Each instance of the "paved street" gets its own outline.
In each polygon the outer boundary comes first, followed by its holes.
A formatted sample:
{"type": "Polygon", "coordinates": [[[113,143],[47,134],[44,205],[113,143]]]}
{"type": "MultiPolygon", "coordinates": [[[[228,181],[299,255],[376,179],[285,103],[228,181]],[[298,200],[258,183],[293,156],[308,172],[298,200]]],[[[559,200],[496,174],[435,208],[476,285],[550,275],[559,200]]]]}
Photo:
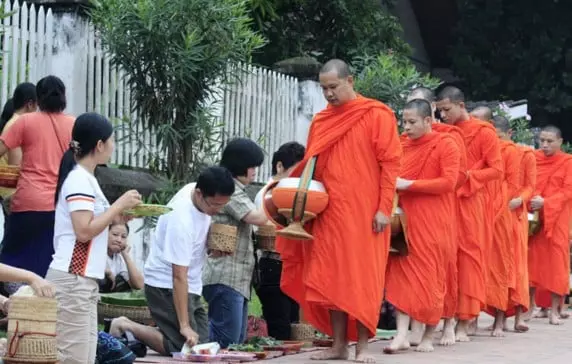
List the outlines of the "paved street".
{"type": "MultiPolygon", "coordinates": [[[[491,323],[492,319],[486,315],[482,315],[479,324],[480,329],[477,337],[472,337],[473,341],[469,343],[458,343],[452,347],[445,348],[437,346],[434,353],[419,353],[411,351],[393,355],[382,354],[383,347],[387,345],[389,341],[380,341],[372,344],[372,348],[377,354],[377,363],[404,364],[423,364],[432,363],[447,364],[451,363],[460,364],[474,364],[478,363],[495,364],[527,363],[542,364],[550,364],[569,363],[572,356],[572,319],[565,320],[565,324],[561,326],[550,326],[547,319],[534,319],[529,323],[531,330],[527,333],[516,334],[510,331],[505,338],[493,338],[483,329],[491,323]]],[[[317,363],[310,360],[311,353],[302,354],[277,358],[267,362],[271,363],[317,363]]],[[[513,327],[513,321],[509,319],[509,326],[513,327]]],[[[340,363],[338,360],[331,363],[340,363]]]]}

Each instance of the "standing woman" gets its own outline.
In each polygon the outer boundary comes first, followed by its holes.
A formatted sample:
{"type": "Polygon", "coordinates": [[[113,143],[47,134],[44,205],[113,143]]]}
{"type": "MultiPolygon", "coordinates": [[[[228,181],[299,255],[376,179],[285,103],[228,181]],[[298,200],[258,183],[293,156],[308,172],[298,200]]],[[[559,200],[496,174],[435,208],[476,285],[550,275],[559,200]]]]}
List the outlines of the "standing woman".
{"type": "MultiPolygon", "coordinates": [[[[0,255],[0,263],[32,271],[41,277],[45,276],[53,255],[54,208],[53,199],[58,177],[58,170],[61,159],[70,141],[74,118],[63,113],[66,106],[65,86],[61,80],[54,76],[47,76],[38,82],[36,89],[40,111],[21,115],[8,130],[0,136],[0,156],[4,155],[10,150],[21,148],[22,152],[21,169],[16,191],[12,198],[10,209],[0,255]]],[[[18,284],[9,284],[4,287],[8,294],[13,294],[19,286],[18,284]]]]}
{"type": "Polygon", "coordinates": [[[141,203],[141,195],[135,190],[128,191],[110,206],[94,175],[96,165],[108,163],[114,149],[113,128],[110,122],[104,117],[96,113],[85,113],[78,117],[72,130],[72,140],[61,161],[55,196],[56,209],[55,214],[54,244],[55,251],[46,279],[54,283],[58,302],[57,331],[57,343],[61,363],[76,364],[94,363],[96,354],[97,340],[97,323],[98,279],[103,279],[106,266],[109,227],[115,219],[125,211],[141,203]]]}

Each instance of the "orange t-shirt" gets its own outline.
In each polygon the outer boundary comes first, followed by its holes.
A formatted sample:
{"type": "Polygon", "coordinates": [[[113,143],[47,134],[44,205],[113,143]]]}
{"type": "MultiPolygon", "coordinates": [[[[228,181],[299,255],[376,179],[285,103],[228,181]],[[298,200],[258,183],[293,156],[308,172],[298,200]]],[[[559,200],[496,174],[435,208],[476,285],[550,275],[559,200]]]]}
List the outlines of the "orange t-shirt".
{"type": "Polygon", "coordinates": [[[71,138],[71,133],[75,119],[74,117],[60,113],[49,114],[44,112],[35,112],[20,116],[12,126],[0,138],[9,150],[20,146],[22,150],[21,169],[16,191],[12,198],[11,205],[11,212],[36,211],[55,211],[54,199],[60,163],[64,152],[68,149],[71,138]]]}

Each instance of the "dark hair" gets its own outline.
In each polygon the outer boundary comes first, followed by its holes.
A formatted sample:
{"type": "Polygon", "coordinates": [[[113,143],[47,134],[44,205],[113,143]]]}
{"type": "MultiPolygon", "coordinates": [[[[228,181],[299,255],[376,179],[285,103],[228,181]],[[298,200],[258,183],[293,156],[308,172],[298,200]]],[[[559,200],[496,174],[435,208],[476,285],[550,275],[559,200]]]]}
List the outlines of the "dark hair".
{"type": "Polygon", "coordinates": [[[553,125],[547,125],[543,127],[542,126],[541,132],[547,132],[555,134],[556,137],[558,138],[562,138],[562,134],[561,129],[553,125]]]}
{"type": "Polygon", "coordinates": [[[66,97],[65,93],[66,91],[65,86],[62,80],[55,76],[51,75],[43,78],[37,83],[36,88],[39,109],[44,112],[53,113],[62,112],[66,107],[66,97]]]}
{"type": "Polygon", "coordinates": [[[279,149],[273,154],[272,163],[272,175],[277,175],[277,166],[278,162],[281,162],[284,168],[287,169],[291,167],[303,159],[305,152],[305,147],[297,142],[288,142],[279,147],[279,149]]]}
{"type": "Polygon", "coordinates": [[[333,71],[337,73],[339,79],[346,78],[350,76],[351,72],[348,64],[342,60],[338,59],[331,59],[324,64],[321,68],[319,72],[321,74],[325,73],[334,72],[333,71]]]}
{"type": "Polygon", "coordinates": [[[493,123],[496,129],[500,130],[502,132],[507,133],[510,129],[510,124],[509,120],[505,117],[501,115],[497,115],[493,117],[493,123]]]}
{"type": "Polygon", "coordinates": [[[463,102],[465,101],[465,97],[463,92],[458,88],[454,86],[447,86],[441,90],[438,94],[437,97],[437,101],[442,101],[448,99],[452,102],[463,102]]]}
{"type": "Polygon", "coordinates": [[[57,204],[60,191],[63,184],[68,175],[76,165],[76,161],[85,157],[92,153],[100,140],[106,142],[113,133],[113,127],[109,120],[98,113],[91,112],[82,114],[76,119],[72,131],[72,140],[69,148],[64,154],[61,160],[55,196],[55,203],[57,204]]]}
{"type": "Polygon", "coordinates": [[[409,98],[413,95],[419,95],[422,97],[415,97],[415,99],[424,99],[430,102],[434,102],[436,97],[434,91],[426,87],[421,86],[414,88],[409,94],[409,98]]]}
{"type": "Polygon", "coordinates": [[[37,102],[36,86],[34,84],[27,82],[18,85],[14,91],[13,97],[14,107],[16,111],[20,109],[25,106],[29,102],[37,102]]]}
{"type": "Polygon", "coordinates": [[[9,98],[11,99],[8,99],[3,108],[0,118],[0,132],[2,131],[7,123],[12,117],[15,111],[14,106],[13,98],[9,98]]]}
{"type": "Polygon", "coordinates": [[[125,222],[119,222],[115,221],[110,224],[109,229],[113,228],[114,226],[121,225],[125,226],[128,235],[130,233],[130,229],[128,224],[125,222]]]}
{"type": "Polygon", "coordinates": [[[415,110],[417,114],[423,118],[427,117],[431,117],[433,116],[432,111],[432,107],[429,101],[428,101],[424,99],[414,99],[408,102],[407,102],[405,106],[404,105],[404,110],[415,110]]]}
{"type": "Polygon", "coordinates": [[[211,166],[202,171],[199,176],[195,187],[198,188],[205,197],[212,197],[216,195],[225,196],[230,196],[234,193],[235,185],[233,177],[230,171],[226,168],[218,166],[211,166]]]}
{"type": "Polygon", "coordinates": [[[264,151],[253,141],[246,138],[237,138],[230,141],[223,150],[220,166],[227,168],[231,173],[233,177],[242,176],[246,176],[248,168],[257,167],[263,163],[264,159],[264,151]]]}

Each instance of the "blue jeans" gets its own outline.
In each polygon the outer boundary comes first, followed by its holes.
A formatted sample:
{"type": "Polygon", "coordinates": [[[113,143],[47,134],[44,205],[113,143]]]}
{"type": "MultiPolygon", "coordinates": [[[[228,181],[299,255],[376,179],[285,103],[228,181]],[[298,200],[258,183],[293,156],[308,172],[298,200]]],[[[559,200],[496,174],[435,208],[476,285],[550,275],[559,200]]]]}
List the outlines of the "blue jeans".
{"type": "Polygon", "coordinates": [[[203,287],[203,296],[208,304],[209,332],[209,340],[212,342],[218,342],[222,348],[226,348],[232,344],[243,343],[246,339],[246,335],[248,316],[248,300],[235,290],[225,285],[219,284],[209,285],[203,287]]]}

